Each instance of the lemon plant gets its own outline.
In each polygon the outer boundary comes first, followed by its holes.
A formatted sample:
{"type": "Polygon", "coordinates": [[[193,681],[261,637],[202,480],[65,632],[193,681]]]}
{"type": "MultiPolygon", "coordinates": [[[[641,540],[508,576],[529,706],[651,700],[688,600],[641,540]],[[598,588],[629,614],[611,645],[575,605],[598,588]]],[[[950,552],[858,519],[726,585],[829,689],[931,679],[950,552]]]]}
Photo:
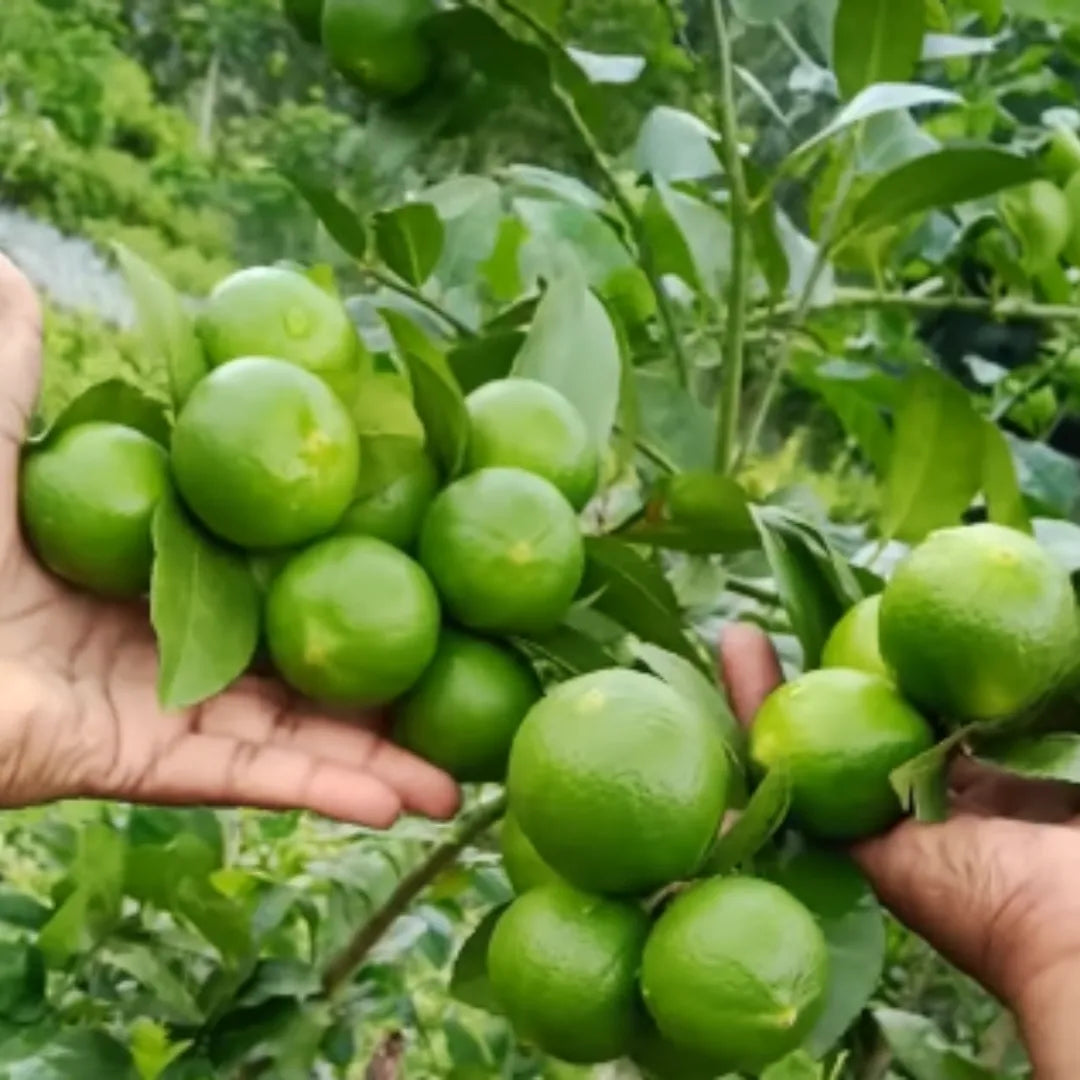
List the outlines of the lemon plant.
{"type": "Polygon", "coordinates": [[[1076,783],[1075,659],[1079,481],[1068,457],[1010,426],[1037,393],[1068,411],[1068,336],[1080,317],[1070,259],[1076,186],[1067,141],[1052,118],[992,132],[948,83],[977,47],[991,78],[1013,86],[992,14],[948,14],[918,0],[713,5],[702,27],[669,4],[679,56],[701,86],[700,114],[653,102],[633,146],[608,146],[604,105],[641,79],[644,59],[576,48],[557,5],[325,2],[315,34],[315,5],[290,4],[290,14],[383,115],[451,123],[435,105],[508,89],[547,110],[578,140],[580,177],[516,162],[422,186],[402,203],[363,213],[307,174],[291,176],[334,245],[336,275],[323,266],[259,267],[225,279],[196,317],[150,266],[122,250],[158,392],[115,383],[92,388],[34,431],[24,453],[21,501],[26,538],[47,568],[74,588],[149,598],[166,708],[194,707],[255,670],[334,710],[381,708],[401,744],[472,783],[459,821],[403,850],[371,896],[334,888],[359,852],[319,833],[320,859],[292,864],[283,893],[228,851],[212,817],[133,814],[125,834],[98,822],[12,954],[15,1026],[45,1010],[45,979],[126,978],[169,995],[149,1028],[131,1007],[101,1040],[75,1039],[71,1053],[116,1077],[303,1076],[421,1054],[391,1036],[357,1050],[388,950],[453,904],[471,933],[436,935],[440,974],[471,1020],[440,1028],[425,1068],[434,1075],[529,1075],[624,1057],[646,1075],[848,1076],[887,1050],[910,1073],[896,1015],[866,1012],[874,993],[888,994],[884,919],[864,880],[833,843],[874,836],[908,812],[931,819],[951,755],[976,754],[1018,774],[1076,783]],[[771,629],[793,677],[767,701],[748,737],[733,719],[711,655],[718,624],[747,615],[771,629]],[[799,461],[772,477],[786,404],[809,399],[826,414],[832,473],[871,493],[840,521],[819,503],[823,475],[799,461]],[[1011,374],[992,358],[950,353],[940,319],[963,315],[983,330],[1036,327],[1035,346],[1011,374]],[[809,132],[783,96],[810,76],[840,102],[809,132]],[[751,70],[758,43],[773,36],[799,53],[798,79],[751,70]],[[159,908],[180,928],[161,965],[135,947],[159,908]]]}

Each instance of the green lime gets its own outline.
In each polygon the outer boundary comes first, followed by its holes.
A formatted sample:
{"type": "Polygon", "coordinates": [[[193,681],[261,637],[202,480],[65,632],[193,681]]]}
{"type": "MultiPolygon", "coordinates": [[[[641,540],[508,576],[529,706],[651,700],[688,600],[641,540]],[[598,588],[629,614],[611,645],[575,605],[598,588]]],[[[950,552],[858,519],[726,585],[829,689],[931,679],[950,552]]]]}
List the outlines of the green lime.
{"type": "Polygon", "coordinates": [[[792,780],[792,814],[808,832],[823,839],[852,840],[874,834],[892,825],[901,815],[902,807],[888,780],[893,770],[933,745],[934,735],[923,717],[901,697],[893,684],[882,676],[833,667],[807,673],[775,690],[759,710],[750,734],[750,758],[762,772],[778,766],[786,768],[792,780]]]}
{"type": "Polygon", "coordinates": [[[274,549],[303,543],[329,531],[339,522],[355,493],[359,467],[358,438],[346,409],[323,382],[310,373],[281,360],[248,357],[222,365],[197,384],[177,419],[172,442],[172,462],[175,479],[186,502],[208,529],[229,542],[251,549],[274,549]]]}
{"type": "Polygon", "coordinates": [[[87,423],[65,430],[42,448],[28,453],[23,462],[20,488],[23,523],[30,544],[48,569],[67,581],[108,597],[134,597],[147,592],[153,558],[151,527],[154,511],[169,485],[167,453],[160,445],[138,431],[110,423],[87,423]]]}
{"type": "Polygon", "coordinates": [[[435,62],[431,46],[423,35],[421,23],[433,13],[433,0],[326,0],[323,16],[322,41],[332,64],[361,89],[373,95],[395,98],[406,96],[418,90],[427,80],[435,62]]]}
{"type": "Polygon", "coordinates": [[[522,378],[507,378],[486,383],[471,393],[466,402],[471,424],[468,463],[469,471],[495,466],[515,467],[544,477],[557,487],[576,510],[582,510],[597,488],[599,463],[597,451],[579,413],[560,392],[542,383],[522,378]]]}
{"type": "Polygon", "coordinates": [[[834,626],[823,649],[821,666],[825,668],[847,668],[891,678],[891,674],[880,653],[878,637],[878,625],[881,597],[877,594],[863,600],[852,606],[834,626]]]}
{"type": "Polygon", "coordinates": [[[357,497],[346,512],[337,529],[341,534],[370,535],[403,549],[410,549],[416,539],[425,514],[439,487],[438,474],[430,458],[419,444],[409,444],[409,449],[399,454],[392,470],[385,469],[371,457],[365,457],[361,466],[357,497]]]}
{"type": "Polygon", "coordinates": [[[512,740],[528,710],[540,696],[541,689],[530,665],[505,646],[451,629],[444,629],[435,657],[419,681],[395,709],[395,736],[401,744],[451,774],[455,779],[465,782],[503,781],[512,740]]]}
{"type": "Polygon", "coordinates": [[[667,684],[652,676],[624,669],[611,669],[588,674],[560,684],[528,712],[512,747],[507,788],[512,809],[540,855],[558,874],[582,889],[611,894],[642,894],[695,874],[714,841],[727,801],[729,770],[723,739],[709,718],[667,684]]]}
{"type": "Polygon", "coordinates": [[[726,1063],[728,1071],[756,1072],[799,1047],[814,1025],[825,1000],[828,962],[825,938],[811,913],[795,898],[775,884],[760,879],[735,877],[704,880],[677,897],[659,917],[645,944],[640,980],[645,1004],[663,1036],[685,1050],[726,1063]]]}
{"type": "Polygon", "coordinates": [[[1001,198],[1001,209],[1007,223],[1023,246],[1025,266],[1034,273],[1055,263],[1064,251],[1070,238],[1071,222],[1069,204],[1061,189],[1050,181],[1039,179],[1026,185],[1009,189],[1001,198]]]}
{"type": "Polygon", "coordinates": [[[323,0],[284,0],[284,9],[287,16],[303,39],[313,44],[319,44],[321,40],[321,30],[323,10],[323,0]]]}
{"type": "Polygon", "coordinates": [[[884,591],[879,624],[881,650],[905,695],[951,724],[1008,717],[1021,713],[1052,695],[1072,670],[1080,646],[1074,598],[1068,573],[1030,537],[1023,533],[990,523],[936,531],[901,562],[884,591]]]}
{"type": "Polygon", "coordinates": [[[488,970],[495,997],[518,1033],[548,1054],[576,1064],[598,1063],[619,1057],[628,1050],[639,1019],[637,973],[648,928],[648,917],[635,905],[584,894],[562,883],[554,883],[531,890],[514,901],[498,921],[489,945],[488,970]]]}
{"type": "Polygon", "coordinates": [[[283,267],[257,267],[243,270],[225,279],[213,291],[199,320],[199,332],[211,364],[217,366],[242,357],[269,357],[287,361],[322,377],[347,405],[356,395],[360,381],[363,346],[342,302],[299,273],[283,267]]]}
{"type": "Polygon", "coordinates": [[[312,700],[346,706],[369,706],[387,703],[413,687],[435,655],[439,633],[440,612],[434,590],[420,566],[392,546],[368,537],[333,537],[312,546],[291,560],[270,586],[266,609],[266,634],[271,655],[285,681],[312,700]]]}
{"type": "Polygon", "coordinates": [[[499,835],[503,866],[516,893],[523,893],[534,888],[562,880],[540,857],[532,843],[524,833],[515,815],[508,811],[502,822],[499,835]]]}
{"type": "Polygon", "coordinates": [[[433,502],[422,526],[419,555],[454,619],[471,629],[509,634],[541,633],[552,630],[564,617],[581,582],[585,563],[584,547],[575,511],[550,482],[519,469],[494,468],[481,470],[451,484],[433,502]]]}

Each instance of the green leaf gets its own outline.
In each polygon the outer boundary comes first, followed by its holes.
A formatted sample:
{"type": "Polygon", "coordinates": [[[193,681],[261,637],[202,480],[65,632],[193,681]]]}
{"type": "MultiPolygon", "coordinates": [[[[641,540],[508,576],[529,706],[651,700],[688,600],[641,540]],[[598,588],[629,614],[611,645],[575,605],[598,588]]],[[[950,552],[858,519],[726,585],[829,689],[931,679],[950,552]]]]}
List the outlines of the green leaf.
{"type": "Polygon", "coordinates": [[[792,843],[785,847],[775,864],[762,868],[765,875],[790,892],[812,912],[822,928],[828,949],[830,974],[823,1012],[803,1045],[815,1058],[831,1049],[851,1026],[870,1000],[882,975],[886,949],[885,921],[880,906],[867,882],[850,858],[842,854],[792,843]]]}
{"type": "Polygon", "coordinates": [[[542,24],[552,30],[556,30],[566,8],[567,0],[516,0],[516,6],[532,15],[542,24]]]}
{"type": "Polygon", "coordinates": [[[646,59],[638,55],[600,54],[568,46],[566,52],[593,84],[626,85],[637,81],[646,68],[646,59]]]}
{"type": "Polygon", "coordinates": [[[644,205],[643,223],[659,274],[675,274],[697,291],[715,300],[721,296],[730,277],[731,228],[727,220],[716,206],[672,187],[658,178],[644,205]]]}
{"type": "Polygon", "coordinates": [[[136,1070],[141,1080],[158,1080],[170,1065],[180,1057],[192,1044],[190,1040],[173,1041],[168,1030],[164,1026],[146,1018],[139,1018],[131,1025],[131,1052],[136,1070]]]}
{"type": "Polygon", "coordinates": [[[437,264],[442,253],[445,226],[431,203],[416,202],[377,214],[374,220],[375,242],[380,257],[393,272],[410,284],[419,287],[428,279],[437,264]]]}
{"type": "Polygon", "coordinates": [[[613,538],[592,538],[586,540],[587,564],[582,592],[586,595],[597,593],[593,606],[642,640],[659,646],[683,657],[706,671],[708,667],[685,633],[676,597],[669,583],[657,565],[643,557],[628,544],[613,538]]]}
{"type": "Polygon", "coordinates": [[[1062,781],[1072,784],[1080,784],[1080,735],[1072,733],[1055,733],[1039,736],[1014,739],[998,744],[986,744],[979,747],[976,754],[979,759],[1012,774],[1029,779],[1062,781]]]}
{"type": "Polygon", "coordinates": [[[1037,161],[989,146],[951,146],[912,160],[883,175],[857,203],[852,216],[852,228],[862,233],[900,222],[909,215],[955,205],[989,196],[1008,188],[1031,181],[1039,175],[1037,161]]]}
{"type": "Polygon", "coordinates": [[[1080,14],[1072,0],[1005,0],[1004,7],[1012,15],[1024,18],[1068,25],[1080,25],[1080,14]]]}
{"type": "Polygon", "coordinates": [[[1008,443],[1000,430],[991,421],[984,421],[984,446],[982,487],[986,501],[988,517],[990,521],[1030,533],[1032,528],[1020,488],[1015,464],[1008,443]]]}
{"type": "Polygon", "coordinates": [[[27,930],[39,930],[48,920],[51,913],[49,908],[29,895],[0,887],[0,922],[9,926],[27,930]]]}
{"type": "Polygon", "coordinates": [[[1007,433],[1005,437],[1012,453],[1022,491],[1027,498],[1033,501],[1038,511],[1066,518],[1073,517],[1080,508],[1080,471],[1075,460],[1042,443],[1025,440],[1007,433]]]}
{"type": "Polygon", "coordinates": [[[118,942],[105,949],[101,957],[103,963],[129,975],[143,987],[173,1023],[198,1026],[204,1020],[203,1013],[192,994],[181,979],[170,969],[160,950],[154,947],[134,942],[118,942]]]}
{"type": "Polygon", "coordinates": [[[713,146],[718,137],[716,132],[700,118],[689,112],[667,106],[658,106],[647,115],[639,132],[633,152],[633,165],[639,173],[668,181],[695,180],[718,176],[723,171],[713,146]]]}
{"type": "Polygon", "coordinates": [[[980,37],[952,34],[934,33],[925,35],[921,58],[923,62],[931,62],[990,55],[998,49],[998,39],[991,37],[980,37]]]}
{"type": "Polygon", "coordinates": [[[179,410],[196,384],[208,372],[208,365],[192,321],[176,291],[155,269],[120,243],[113,245],[121,269],[135,302],[144,348],[165,364],[174,408],[179,410]]]}
{"type": "Polygon", "coordinates": [[[545,667],[557,673],[560,681],[591,672],[616,666],[616,659],[596,640],[584,632],[571,626],[561,625],[553,631],[540,637],[515,637],[512,642],[530,661],[540,667],[545,667]]]}
{"type": "Polygon", "coordinates": [[[1080,571],[1080,527],[1072,522],[1053,519],[1038,518],[1033,523],[1034,533],[1039,544],[1057,560],[1071,575],[1080,571]]]}
{"type": "Polygon", "coordinates": [[[786,251],[780,240],[775,204],[771,196],[770,181],[766,173],[753,162],[748,160],[743,163],[749,191],[754,204],[754,209],[750,219],[754,258],[769,288],[770,294],[775,300],[779,300],[788,288],[790,277],[790,268],[786,251]]]}
{"type": "Polygon", "coordinates": [[[498,171],[497,175],[504,180],[512,195],[558,200],[596,212],[603,211],[606,205],[605,199],[590,187],[575,177],[539,166],[526,164],[512,164],[498,171]]]}
{"type": "Polygon", "coordinates": [[[388,327],[410,375],[416,410],[427,433],[428,446],[444,477],[450,479],[456,477],[464,466],[469,434],[469,419],[461,389],[455,380],[445,356],[411,320],[400,313],[384,308],[379,311],[388,327]]]}
{"type": "Polygon", "coordinates": [[[0,1018],[19,1024],[32,1023],[41,1017],[45,1010],[45,966],[43,956],[39,949],[24,942],[6,941],[0,943],[0,1018]]]}
{"type": "Polygon", "coordinates": [[[760,1074],[760,1080],[826,1080],[825,1067],[817,1062],[805,1051],[799,1050],[785,1057],[769,1066],[760,1074]]]}
{"type": "Polygon", "coordinates": [[[137,1080],[128,1050],[103,1031],[72,1030],[57,1034],[45,1047],[9,1066],[3,1080],[86,1080],[90,1077],[112,1080],[137,1080]]]}
{"type": "Polygon", "coordinates": [[[620,534],[629,541],[701,554],[738,552],[756,548],[760,542],[746,493],[734,479],[713,472],[691,471],[663,478],[658,486],[656,496],[649,501],[645,518],[620,534]]]}
{"type": "Polygon", "coordinates": [[[640,418],[640,432],[643,439],[658,449],[680,470],[707,470],[711,468],[714,443],[714,418],[708,409],[679,384],[670,371],[662,368],[639,368],[634,371],[640,418]]]}
{"type": "Polygon", "coordinates": [[[1001,1073],[980,1065],[972,1058],[953,1047],[929,1018],[890,1008],[878,1008],[873,1011],[874,1018],[888,1047],[896,1061],[913,1080],[999,1080],[1001,1073]]]}
{"type": "Polygon", "coordinates": [[[841,91],[847,99],[874,83],[908,81],[920,58],[925,27],[925,0],[840,0],[834,26],[833,49],[833,65],[841,91]]]}
{"type": "Polygon", "coordinates": [[[927,822],[940,822],[946,820],[948,813],[948,768],[954,749],[970,734],[971,728],[965,727],[945,738],[933,747],[897,768],[890,775],[890,783],[905,811],[913,811],[917,820],[927,822]]]}
{"type": "Polygon", "coordinates": [[[745,22],[756,24],[768,24],[778,20],[784,20],[791,16],[802,4],[802,0],[733,0],[732,7],[738,17],[745,22]]]}
{"type": "Polygon", "coordinates": [[[699,666],[688,661],[682,656],[640,640],[632,646],[632,655],[710,718],[724,737],[738,766],[742,769],[746,741],[744,732],[735,717],[723,691],[715,682],[704,674],[699,666]]]}
{"type": "Polygon", "coordinates": [[[167,448],[170,442],[171,426],[164,403],[147,395],[140,389],[118,378],[95,384],[80,394],[65,407],[50,426],[34,434],[29,441],[31,445],[41,445],[51,440],[64,431],[81,424],[93,422],[105,422],[118,424],[138,430],[167,448]]]}
{"type": "Polygon", "coordinates": [[[751,796],[749,801],[735,822],[721,837],[707,859],[703,872],[709,874],[727,874],[750,860],[771,840],[785,820],[790,808],[792,789],[790,774],[785,767],[774,767],[766,775],[751,796]]]}
{"type": "Polygon", "coordinates": [[[496,1001],[487,971],[487,955],[488,947],[498,921],[509,905],[504,904],[487,913],[466,940],[454,960],[449,989],[451,996],[458,1001],[496,1015],[501,1015],[502,1011],[496,1001]]]}
{"type": "Polygon", "coordinates": [[[541,302],[525,342],[515,360],[511,374],[545,383],[560,391],[578,410],[598,448],[606,446],[613,428],[618,407],[621,377],[621,361],[618,342],[610,317],[600,300],[591,292],[578,272],[566,272],[550,285],[541,302]]]}
{"type": "Polygon", "coordinates": [[[853,572],[814,527],[777,508],[758,508],[754,514],[765,555],[772,571],[777,590],[803,651],[803,664],[808,669],[817,666],[823,646],[832,628],[846,610],[862,596],[862,591],[853,572]]]}
{"type": "Polygon", "coordinates": [[[151,620],[157,636],[160,666],[158,690],[163,709],[187,708],[219,693],[245,672],[253,657],[259,640],[261,603],[258,588],[245,559],[239,553],[224,548],[198,529],[173,495],[161,501],[153,521],[155,556],[151,587],[151,620]]]}
{"type": "Polygon", "coordinates": [[[425,430],[414,405],[408,382],[400,374],[379,372],[364,377],[350,411],[362,444],[370,440],[385,438],[393,438],[414,443],[424,443],[425,430]]]}
{"type": "Polygon", "coordinates": [[[487,382],[507,377],[512,369],[513,363],[527,336],[518,329],[490,334],[465,341],[451,349],[447,357],[448,364],[464,394],[468,395],[473,390],[487,382]]]}
{"type": "Polygon", "coordinates": [[[985,436],[984,421],[975,410],[967,392],[955,381],[932,368],[920,368],[910,378],[895,420],[892,454],[882,496],[880,528],[882,536],[917,542],[934,529],[958,523],[982,484],[985,436]]]}
{"type": "Polygon", "coordinates": [[[331,238],[349,255],[358,260],[363,260],[367,253],[367,234],[360,216],[343,202],[329,189],[313,183],[309,179],[298,174],[291,174],[286,178],[309,205],[331,238]]]}

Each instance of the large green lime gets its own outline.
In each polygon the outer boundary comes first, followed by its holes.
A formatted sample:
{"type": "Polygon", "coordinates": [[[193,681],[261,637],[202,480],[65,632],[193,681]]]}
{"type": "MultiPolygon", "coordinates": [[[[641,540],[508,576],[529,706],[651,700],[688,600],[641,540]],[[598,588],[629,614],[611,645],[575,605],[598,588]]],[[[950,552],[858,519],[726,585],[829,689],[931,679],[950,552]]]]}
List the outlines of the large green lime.
{"type": "Polygon", "coordinates": [[[1075,602],[1068,573],[1028,535],[996,525],[982,524],[936,531],[902,562],[885,588],[879,627],[882,653],[906,696],[951,724],[1008,717],[1024,711],[1052,695],[1074,667],[1080,648],[1075,602]]]}
{"type": "Polygon", "coordinates": [[[547,481],[523,470],[493,467],[476,472],[450,485],[432,503],[421,530],[420,559],[435,583],[450,613],[463,625],[476,630],[503,633],[542,633],[553,629],[565,615],[582,580],[585,560],[584,547],[575,512],[558,490],[547,481]]]}
{"type": "Polygon", "coordinates": [[[659,678],[625,669],[611,669],[582,676],[557,686],[529,712],[513,744],[507,785],[511,808],[542,859],[563,878],[584,889],[610,894],[641,894],[695,874],[714,841],[727,801],[729,770],[721,735],[710,719],[659,678]]]}
{"type": "Polygon", "coordinates": [[[529,664],[503,645],[454,630],[444,629],[436,655],[418,683],[395,709],[395,736],[401,744],[464,782],[503,781],[512,741],[529,708],[540,697],[540,686],[529,664]]]}
{"type": "Polygon", "coordinates": [[[708,878],[677,897],[658,919],[645,945],[640,979],[645,1003],[662,1035],[681,1048],[727,1064],[727,1070],[755,1073],[799,1047],[816,1021],[825,999],[828,961],[824,935],[810,912],[781,887],[756,878],[708,878]]]}
{"type": "Polygon", "coordinates": [[[337,531],[344,534],[370,535],[403,549],[409,549],[417,538],[424,516],[439,487],[439,478],[434,465],[424,449],[417,444],[397,453],[394,470],[388,472],[380,463],[369,457],[365,458],[361,466],[357,496],[342,518],[337,531]]]}
{"type": "Polygon", "coordinates": [[[827,668],[847,668],[891,678],[891,674],[880,653],[878,627],[881,598],[878,594],[863,600],[852,606],[836,624],[830,634],[823,649],[821,665],[827,668]]]}
{"type": "Polygon", "coordinates": [[[499,831],[500,849],[504,869],[516,893],[523,893],[533,888],[562,880],[541,858],[535,848],[525,835],[511,810],[504,817],[499,831]]]}
{"type": "Polygon", "coordinates": [[[326,0],[323,17],[322,38],[324,46],[333,65],[363,90],[371,94],[393,98],[406,96],[417,90],[427,81],[434,59],[431,47],[421,30],[421,24],[435,10],[431,0],[326,0]]]}
{"type": "Polygon", "coordinates": [[[304,543],[336,527],[356,491],[359,463],[358,436],[343,405],[320,379],[300,368],[280,360],[251,358],[235,360],[214,370],[196,386],[177,419],[172,442],[172,463],[176,482],[186,502],[207,527],[225,540],[250,549],[274,549],[304,543]]]}
{"type": "Polygon", "coordinates": [[[266,609],[266,634],[271,655],[284,680],[312,700],[345,706],[369,706],[387,703],[413,686],[435,655],[439,631],[439,609],[434,590],[420,567],[398,550],[378,540],[364,537],[336,537],[317,543],[292,559],[270,585],[266,609]]]}
{"type": "Polygon", "coordinates": [[[69,582],[109,597],[132,597],[145,593],[149,585],[153,555],[151,532],[152,515],[169,484],[167,454],[161,446],[138,431],[110,423],[88,423],[65,430],[43,448],[26,454],[22,467],[20,493],[24,527],[31,546],[49,569],[69,582]]]}
{"type": "Polygon", "coordinates": [[[558,391],[542,383],[522,378],[507,378],[486,383],[471,393],[466,402],[470,418],[469,471],[498,465],[519,468],[543,477],[555,485],[576,510],[582,509],[595,492],[598,480],[598,454],[580,415],[571,403],[558,391]]]}
{"type": "Polygon", "coordinates": [[[496,998],[518,1033],[545,1052],[572,1063],[596,1063],[619,1057],[628,1050],[639,1018],[636,978],[649,921],[638,906],[584,894],[560,882],[528,891],[512,903],[497,924],[489,946],[488,971],[496,998]]]}
{"type": "Polygon", "coordinates": [[[893,770],[932,746],[935,737],[923,717],[901,697],[893,684],[882,676],[837,667],[807,673],[774,691],[759,710],[750,734],[750,756],[762,772],[778,766],[787,770],[792,780],[792,813],[808,832],[823,839],[852,840],[877,833],[897,821],[903,809],[889,781],[893,770]]]}
{"type": "Polygon", "coordinates": [[[347,405],[352,402],[359,385],[364,348],[342,302],[299,273],[283,267],[253,267],[229,276],[216,287],[199,319],[199,331],[210,362],[216,366],[241,357],[270,357],[291,362],[323,378],[347,405]]]}

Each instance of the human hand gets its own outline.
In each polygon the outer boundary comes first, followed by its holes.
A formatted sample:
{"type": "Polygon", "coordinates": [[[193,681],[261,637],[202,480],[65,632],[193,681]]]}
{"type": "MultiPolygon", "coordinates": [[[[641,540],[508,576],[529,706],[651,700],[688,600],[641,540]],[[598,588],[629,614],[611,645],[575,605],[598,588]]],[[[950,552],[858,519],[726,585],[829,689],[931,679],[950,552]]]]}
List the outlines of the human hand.
{"type": "Polygon", "coordinates": [[[24,545],[19,528],[17,488],[20,447],[38,390],[41,361],[41,311],[31,286],[9,261],[0,254],[0,806],[19,806],[68,797],[92,797],[167,804],[247,805],[277,809],[301,808],[374,827],[388,827],[403,810],[441,818],[451,816],[459,805],[456,785],[446,774],[383,739],[375,718],[347,722],[320,714],[270,681],[247,678],[224,695],[196,708],[167,714],[156,703],[157,656],[145,606],[105,603],[70,590],[43,572],[24,545]]]}
{"type": "MultiPolygon", "coordinates": [[[[950,777],[954,814],[947,823],[931,825],[906,821],[884,836],[857,844],[852,852],[881,899],[896,916],[951,961],[995,993],[1016,1013],[1038,1080],[1073,1080],[1080,1075],[1080,1036],[1075,1032],[1080,1003],[1080,801],[1076,788],[1054,783],[1025,783],[961,762],[950,777]]],[[[763,700],[783,680],[780,667],[768,637],[754,626],[732,625],[722,639],[721,662],[732,705],[742,724],[749,725],[763,700]]]]}

